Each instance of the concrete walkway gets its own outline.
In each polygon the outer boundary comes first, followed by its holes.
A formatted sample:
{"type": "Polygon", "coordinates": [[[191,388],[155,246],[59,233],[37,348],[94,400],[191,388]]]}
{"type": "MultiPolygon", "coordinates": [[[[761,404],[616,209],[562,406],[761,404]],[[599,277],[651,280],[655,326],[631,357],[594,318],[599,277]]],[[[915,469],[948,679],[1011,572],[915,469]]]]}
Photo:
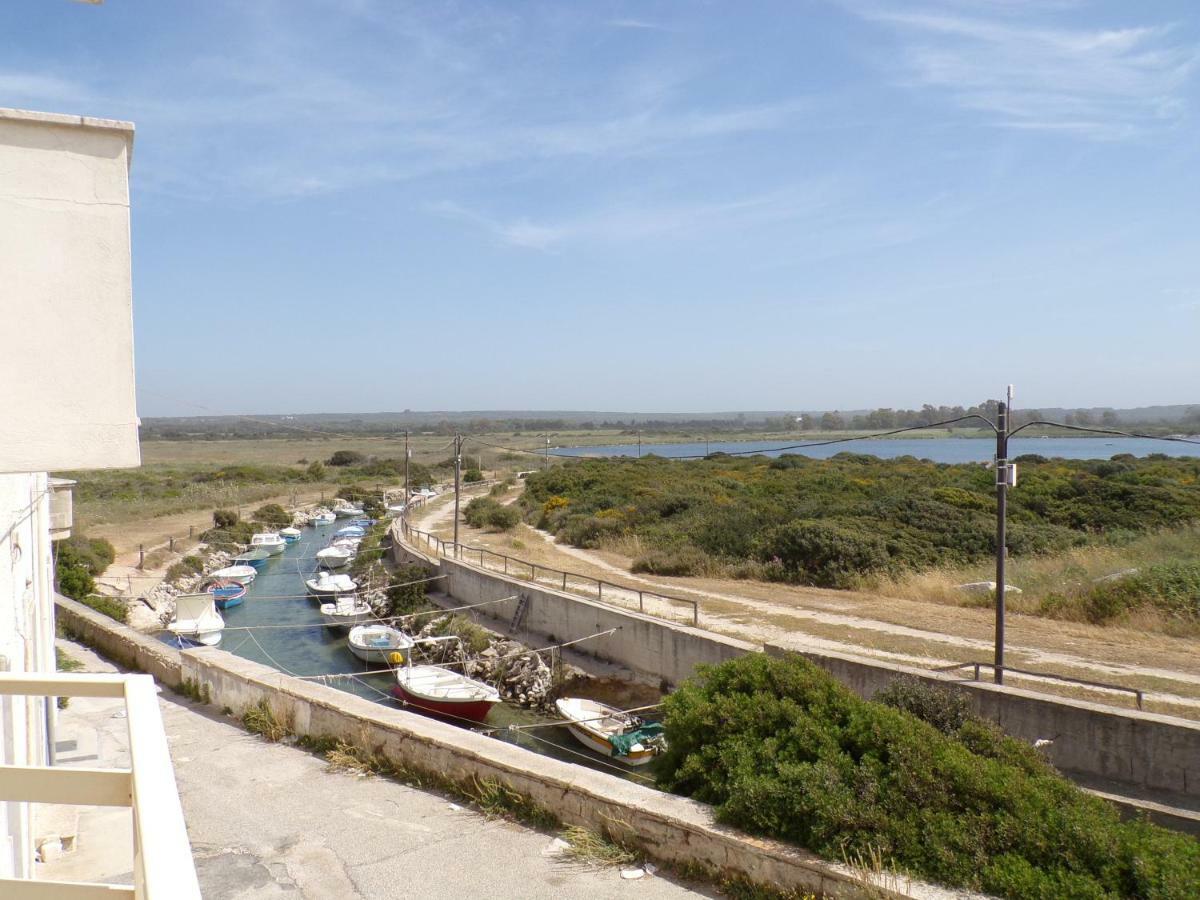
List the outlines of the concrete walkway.
{"type": "MultiPolygon", "coordinates": [[[[213,711],[164,690],[160,702],[203,894],[209,900],[264,900],[268,898],[460,900],[464,897],[519,898],[523,900],[656,900],[717,895],[654,875],[626,881],[617,869],[584,867],[549,852],[554,836],[501,820],[491,820],[441,795],[377,778],[327,772],[324,761],[296,748],[264,742],[213,711]]],[[[132,857],[128,810],[85,809],[80,816],[77,850],[39,868],[42,877],[128,881],[132,857]]],[[[75,698],[61,714],[57,737],[64,765],[100,766],[128,764],[128,741],[119,699],[75,698]]],[[[59,641],[61,647],[90,671],[117,671],[115,667],[75,643],[59,641]]]]}

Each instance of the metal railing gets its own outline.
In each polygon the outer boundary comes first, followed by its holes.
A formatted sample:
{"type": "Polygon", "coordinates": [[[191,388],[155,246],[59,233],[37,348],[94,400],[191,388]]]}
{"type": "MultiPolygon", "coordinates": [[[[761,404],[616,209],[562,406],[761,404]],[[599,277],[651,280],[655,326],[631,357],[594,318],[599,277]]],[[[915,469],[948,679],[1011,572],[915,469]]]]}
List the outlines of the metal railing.
{"type": "Polygon", "coordinates": [[[659,618],[669,618],[646,608],[647,600],[671,605],[680,604],[690,608],[690,621],[693,626],[699,626],[699,603],[695,600],[667,595],[531,562],[481,547],[459,544],[457,554],[454,550],[454,542],[415,528],[402,518],[400,522],[405,541],[419,549],[422,545],[444,557],[471,563],[471,555],[478,555],[479,567],[491,571],[498,571],[507,576],[542,584],[548,584],[564,592],[579,593],[614,607],[629,608],[636,597],[638,611],[659,618]],[[627,597],[630,605],[614,601],[627,597]],[[488,560],[497,561],[495,565],[487,565],[488,560]]]}
{"type": "Polygon", "coordinates": [[[54,697],[107,697],[124,699],[129,735],[131,768],[109,769],[45,766],[0,766],[0,800],[12,802],[131,807],[133,816],[133,885],[0,878],[0,895],[8,900],[43,900],[50,897],[84,900],[200,900],[200,892],[153,679],[147,675],[35,673],[23,674],[0,673],[0,695],[54,697]]]}
{"type": "MultiPolygon", "coordinates": [[[[1136,688],[1057,674],[1027,670],[1005,665],[1000,667],[1002,672],[1042,679],[1055,680],[1092,688],[1112,691],[1132,693],[1135,697],[1136,705],[1139,710],[1143,709],[1144,691],[1136,688]]],[[[969,667],[973,668],[973,679],[979,682],[982,669],[995,670],[995,664],[984,662],[964,662],[936,668],[932,671],[943,672],[950,672],[969,667]]]]}

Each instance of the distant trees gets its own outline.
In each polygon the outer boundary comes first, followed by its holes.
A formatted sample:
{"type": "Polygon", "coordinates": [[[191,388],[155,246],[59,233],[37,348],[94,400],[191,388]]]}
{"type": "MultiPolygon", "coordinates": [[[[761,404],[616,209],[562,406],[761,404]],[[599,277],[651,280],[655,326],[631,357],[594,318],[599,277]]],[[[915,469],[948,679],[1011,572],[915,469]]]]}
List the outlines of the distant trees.
{"type": "Polygon", "coordinates": [[[845,421],[840,414],[835,411],[824,413],[820,419],[820,429],[823,431],[840,431],[845,429],[846,425],[845,421]]]}

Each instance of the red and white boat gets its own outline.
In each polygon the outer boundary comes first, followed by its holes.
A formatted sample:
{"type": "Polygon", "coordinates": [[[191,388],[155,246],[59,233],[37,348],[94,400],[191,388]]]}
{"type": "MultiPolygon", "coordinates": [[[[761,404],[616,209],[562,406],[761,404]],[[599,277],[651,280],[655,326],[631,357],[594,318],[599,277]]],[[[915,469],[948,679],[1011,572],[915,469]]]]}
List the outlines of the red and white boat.
{"type": "Polygon", "coordinates": [[[493,706],[502,701],[496,688],[440,666],[426,665],[410,666],[396,669],[397,684],[392,688],[392,693],[401,703],[433,714],[483,723],[493,706]]]}

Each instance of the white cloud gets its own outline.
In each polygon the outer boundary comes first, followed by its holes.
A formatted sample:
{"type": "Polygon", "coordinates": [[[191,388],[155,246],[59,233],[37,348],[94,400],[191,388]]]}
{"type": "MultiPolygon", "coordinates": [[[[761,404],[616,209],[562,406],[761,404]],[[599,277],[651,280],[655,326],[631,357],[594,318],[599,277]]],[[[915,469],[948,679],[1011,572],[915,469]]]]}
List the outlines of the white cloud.
{"type": "MultiPolygon", "coordinates": [[[[1010,9],[1006,19],[948,12],[903,12],[858,9],[863,18],[892,28],[901,40],[902,83],[942,90],[960,107],[984,115],[990,123],[1009,128],[1067,132],[1091,139],[1108,140],[1127,138],[1177,121],[1184,108],[1184,90],[1200,59],[1197,47],[1177,37],[1171,26],[1131,27],[1113,29],[1046,27],[1010,9]]],[[[1024,6],[1023,14],[1037,9],[1024,6]]]]}

